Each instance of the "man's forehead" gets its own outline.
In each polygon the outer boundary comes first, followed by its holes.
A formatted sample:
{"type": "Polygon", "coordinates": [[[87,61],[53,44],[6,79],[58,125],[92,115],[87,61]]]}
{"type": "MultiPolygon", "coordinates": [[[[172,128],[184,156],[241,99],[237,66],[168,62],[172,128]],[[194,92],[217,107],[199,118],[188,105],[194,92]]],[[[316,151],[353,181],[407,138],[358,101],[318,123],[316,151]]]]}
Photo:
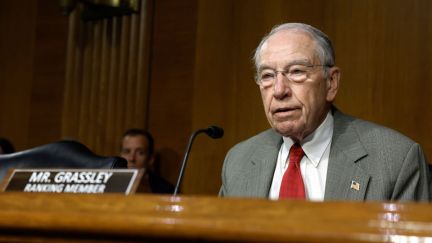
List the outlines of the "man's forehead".
{"type": "Polygon", "coordinates": [[[267,65],[269,61],[278,61],[282,60],[288,62],[300,60],[307,60],[312,63],[316,57],[315,47],[315,43],[309,35],[303,31],[289,30],[283,30],[276,33],[271,36],[264,42],[260,51],[260,57],[259,66],[263,65],[263,61],[267,65]],[[293,59],[291,60],[285,60],[287,59],[293,59]]]}
{"type": "Polygon", "coordinates": [[[146,136],[145,136],[141,134],[131,134],[127,135],[123,138],[126,139],[126,138],[131,139],[129,138],[136,139],[140,138],[146,140],[147,140],[146,136]]]}
{"type": "Polygon", "coordinates": [[[147,138],[145,136],[141,135],[128,135],[123,138],[123,145],[140,144],[144,145],[142,146],[147,146],[148,144],[147,138]]]}
{"type": "Polygon", "coordinates": [[[268,40],[282,38],[282,39],[291,38],[304,38],[312,40],[313,39],[310,33],[304,30],[300,29],[282,29],[272,34],[272,35],[268,37],[268,40]]]}
{"type": "Polygon", "coordinates": [[[314,39],[306,32],[298,30],[282,30],[272,35],[264,42],[260,52],[270,49],[268,48],[274,48],[275,46],[279,48],[288,48],[286,47],[296,48],[301,47],[306,49],[314,46],[314,39]]]}

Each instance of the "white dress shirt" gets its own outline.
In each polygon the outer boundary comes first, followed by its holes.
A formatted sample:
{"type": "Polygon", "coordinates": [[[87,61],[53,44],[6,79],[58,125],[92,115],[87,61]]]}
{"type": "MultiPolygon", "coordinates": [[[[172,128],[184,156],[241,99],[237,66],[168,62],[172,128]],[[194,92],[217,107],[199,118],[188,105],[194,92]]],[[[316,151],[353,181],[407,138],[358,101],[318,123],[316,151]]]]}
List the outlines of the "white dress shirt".
{"type": "MultiPolygon", "coordinates": [[[[317,129],[303,140],[301,145],[305,154],[300,163],[300,167],[305,188],[305,195],[308,200],[317,201],[323,201],[324,199],[327,170],[333,130],[333,123],[334,123],[332,114],[329,112],[325,119],[317,129]]],[[[269,198],[275,200],[279,198],[279,193],[282,179],[285,172],[288,167],[289,162],[287,158],[290,149],[294,142],[290,137],[283,137],[283,142],[279,151],[276,167],[273,178],[272,184],[270,189],[269,198]]]]}

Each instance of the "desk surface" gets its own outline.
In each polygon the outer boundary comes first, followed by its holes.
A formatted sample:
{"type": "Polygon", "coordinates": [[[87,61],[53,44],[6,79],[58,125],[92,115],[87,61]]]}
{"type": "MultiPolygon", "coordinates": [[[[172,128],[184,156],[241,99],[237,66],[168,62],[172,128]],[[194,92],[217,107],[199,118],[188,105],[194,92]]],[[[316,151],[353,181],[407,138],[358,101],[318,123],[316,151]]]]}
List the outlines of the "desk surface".
{"type": "Polygon", "coordinates": [[[4,241],[81,242],[108,241],[112,242],[139,241],[191,241],[237,241],[251,242],[292,241],[335,241],[339,242],[354,241],[376,241],[424,239],[432,240],[432,204],[363,203],[355,202],[331,202],[277,201],[242,199],[222,199],[214,197],[194,197],[188,196],[178,197],[147,195],[84,195],[28,193],[0,193],[0,241],[4,241]]]}

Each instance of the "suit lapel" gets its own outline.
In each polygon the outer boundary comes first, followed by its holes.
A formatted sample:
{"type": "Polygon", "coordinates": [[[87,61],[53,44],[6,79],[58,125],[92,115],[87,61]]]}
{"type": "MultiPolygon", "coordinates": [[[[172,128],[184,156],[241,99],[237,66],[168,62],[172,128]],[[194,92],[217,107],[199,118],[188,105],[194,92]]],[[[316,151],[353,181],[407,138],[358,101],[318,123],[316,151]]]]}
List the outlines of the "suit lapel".
{"type": "Polygon", "coordinates": [[[275,168],[277,160],[279,150],[282,143],[282,137],[272,130],[268,131],[268,138],[266,139],[264,144],[257,144],[256,149],[254,150],[250,160],[250,164],[247,176],[246,175],[247,181],[246,190],[249,192],[250,196],[257,197],[268,197],[269,192],[272,181],[275,168]]]}
{"type": "Polygon", "coordinates": [[[352,125],[353,118],[344,115],[335,109],[334,114],[334,129],[328,167],[325,194],[325,200],[364,200],[367,187],[369,182],[370,176],[356,164],[361,158],[367,156],[367,152],[352,125]]]}

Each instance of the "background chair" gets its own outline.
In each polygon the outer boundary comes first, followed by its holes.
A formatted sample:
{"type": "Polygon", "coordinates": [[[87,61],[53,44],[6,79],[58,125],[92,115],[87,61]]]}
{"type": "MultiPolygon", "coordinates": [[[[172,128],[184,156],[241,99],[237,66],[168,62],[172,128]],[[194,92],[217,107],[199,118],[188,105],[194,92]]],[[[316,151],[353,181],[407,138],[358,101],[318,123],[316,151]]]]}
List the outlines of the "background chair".
{"type": "Polygon", "coordinates": [[[127,168],[127,161],[120,157],[105,157],[96,155],[84,145],[78,142],[69,140],[64,140],[22,151],[9,154],[0,155],[0,181],[2,181],[9,169],[14,168],[28,169],[35,168],[41,168],[84,169],[89,168],[98,169],[127,168]]]}

